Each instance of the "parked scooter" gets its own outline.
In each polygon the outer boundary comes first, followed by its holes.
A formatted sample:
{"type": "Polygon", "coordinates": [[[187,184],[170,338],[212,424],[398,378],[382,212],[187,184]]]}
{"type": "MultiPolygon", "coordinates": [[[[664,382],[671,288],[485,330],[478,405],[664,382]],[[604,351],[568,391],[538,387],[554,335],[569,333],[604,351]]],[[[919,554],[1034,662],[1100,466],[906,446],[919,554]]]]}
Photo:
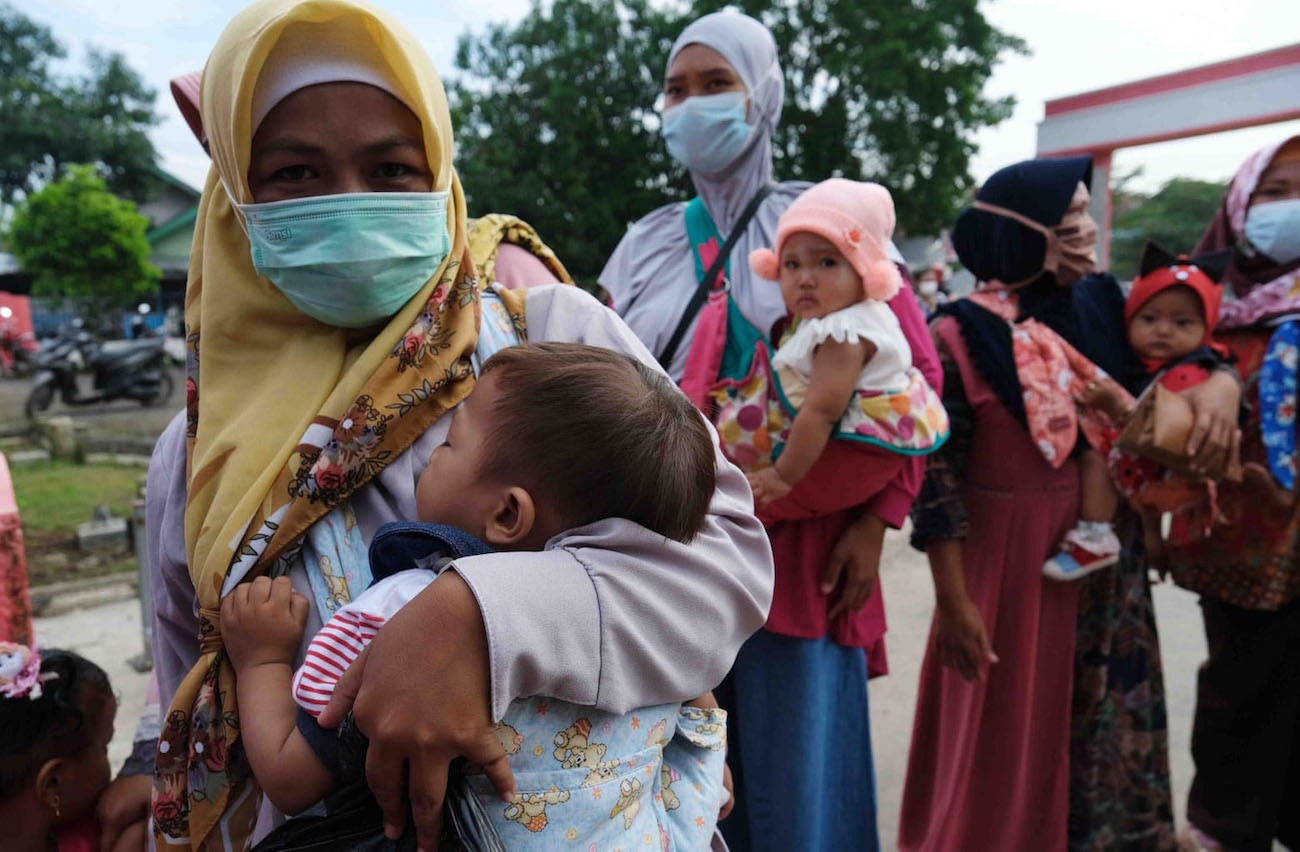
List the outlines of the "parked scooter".
{"type": "Polygon", "coordinates": [[[27,417],[33,418],[52,404],[56,393],[66,406],[82,406],[118,399],[134,399],[145,405],[158,405],[169,399],[173,390],[173,379],[167,368],[162,338],[148,337],[137,340],[108,342],[100,345],[82,328],[74,328],[69,333],[61,334],[52,345],[37,354],[37,373],[25,405],[27,417]],[[83,394],[78,386],[77,374],[83,364],[93,375],[93,393],[83,394]]]}

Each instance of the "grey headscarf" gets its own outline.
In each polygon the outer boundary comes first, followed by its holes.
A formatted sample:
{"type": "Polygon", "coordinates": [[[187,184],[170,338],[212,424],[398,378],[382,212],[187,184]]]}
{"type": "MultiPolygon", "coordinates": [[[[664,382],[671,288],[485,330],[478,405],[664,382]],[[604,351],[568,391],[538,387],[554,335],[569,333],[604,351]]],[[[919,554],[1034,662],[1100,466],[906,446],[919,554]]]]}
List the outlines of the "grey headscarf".
{"type": "MultiPolygon", "coordinates": [[[[784,83],[772,34],[757,20],[735,12],[716,12],[696,20],[684,29],[670,52],[669,65],[686,45],[701,44],[719,52],[737,72],[747,91],[751,106],[749,120],[756,126],[749,142],[732,163],[715,173],[691,172],[693,183],[723,237],[727,237],[744,208],[761,186],[772,180],[771,134],[779,119],[784,97],[784,83]]],[[[698,284],[691,247],[685,228],[682,202],[660,207],[632,225],[600,275],[598,282],[610,292],[617,311],[653,353],[662,352],[698,284]]],[[[811,184],[804,182],[784,182],[766,198],[735,247],[730,262],[731,293],[742,313],[765,333],[787,312],[778,285],[753,277],[747,262],[749,251],[773,245],[779,215],[811,184]]],[[[679,380],[689,346],[680,346],[669,372],[679,380]]]]}
{"type": "MultiPolygon", "coordinates": [[[[687,26],[675,41],[668,60],[669,67],[682,49],[691,44],[701,44],[719,52],[739,75],[750,99],[749,121],[756,126],[745,149],[729,164],[715,173],[690,172],[693,183],[724,239],[728,235],[748,202],[773,176],[771,137],[780,117],[784,99],[784,81],[773,36],[760,22],[743,14],[723,11],[705,15],[687,26]]],[[[698,285],[691,246],[685,229],[683,202],[660,207],[631,226],[597,280],[612,296],[616,310],[653,353],[661,353],[698,285]]],[[[778,217],[811,183],[800,181],[783,182],[764,200],[730,255],[731,295],[746,318],[765,334],[787,313],[778,284],[755,277],[746,261],[751,250],[774,246],[778,217]]],[[[681,377],[689,345],[681,345],[668,372],[676,379],[681,377]]]]}
{"type": "Polygon", "coordinates": [[[764,26],[753,18],[735,12],[716,12],[700,18],[686,27],[676,40],[670,52],[665,74],[681,50],[694,43],[712,48],[722,55],[737,73],[745,87],[750,103],[749,120],[754,129],[746,148],[728,165],[713,173],[691,172],[692,181],[723,236],[727,235],[754,194],[772,178],[771,135],[779,121],[784,99],[784,83],[774,38],[764,26]]]}

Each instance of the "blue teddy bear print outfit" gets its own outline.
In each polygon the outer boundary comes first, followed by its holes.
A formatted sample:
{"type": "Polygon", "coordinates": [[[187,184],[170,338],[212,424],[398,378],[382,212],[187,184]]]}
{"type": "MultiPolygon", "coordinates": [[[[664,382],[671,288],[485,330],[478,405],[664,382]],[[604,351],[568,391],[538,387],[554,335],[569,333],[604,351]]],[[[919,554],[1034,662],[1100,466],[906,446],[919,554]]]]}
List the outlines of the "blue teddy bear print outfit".
{"type": "MultiPolygon", "coordinates": [[[[505,847],[512,850],[612,850],[619,849],[702,850],[711,847],[719,809],[726,795],[722,783],[726,736],[726,711],[667,704],[616,714],[549,698],[536,697],[513,701],[495,729],[515,777],[517,794],[509,804],[501,801],[486,776],[474,772],[466,779],[505,847]]],[[[401,522],[381,526],[369,548],[375,584],[338,609],[313,640],[294,679],[294,696],[305,716],[300,726],[314,746],[322,740],[319,731],[309,731],[341,674],[392,614],[424,590],[453,559],[490,552],[489,546],[458,529],[441,525],[401,522]]]]}

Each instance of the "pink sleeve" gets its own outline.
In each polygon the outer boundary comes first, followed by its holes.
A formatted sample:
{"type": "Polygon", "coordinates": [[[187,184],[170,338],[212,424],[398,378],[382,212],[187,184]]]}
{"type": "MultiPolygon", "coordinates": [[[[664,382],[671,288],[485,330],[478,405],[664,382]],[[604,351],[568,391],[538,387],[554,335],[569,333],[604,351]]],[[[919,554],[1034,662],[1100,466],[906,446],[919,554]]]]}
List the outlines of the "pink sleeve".
{"type": "Polygon", "coordinates": [[[495,280],[508,289],[525,289],[537,285],[561,283],[554,273],[538,258],[525,248],[509,243],[502,243],[498,249],[494,274],[495,280]]]}
{"type": "MultiPolygon", "coordinates": [[[[898,319],[902,331],[911,347],[913,363],[921,372],[937,394],[942,394],[942,369],[934,343],[926,324],[925,319],[910,285],[906,284],[888,304],[898,319]]],[[[921,486],[925,468],[925,457],[909,458],[895,478],[872,498],[864,507],[865,511],[880,518],[895,529],[901,527],[921,486]]]]}

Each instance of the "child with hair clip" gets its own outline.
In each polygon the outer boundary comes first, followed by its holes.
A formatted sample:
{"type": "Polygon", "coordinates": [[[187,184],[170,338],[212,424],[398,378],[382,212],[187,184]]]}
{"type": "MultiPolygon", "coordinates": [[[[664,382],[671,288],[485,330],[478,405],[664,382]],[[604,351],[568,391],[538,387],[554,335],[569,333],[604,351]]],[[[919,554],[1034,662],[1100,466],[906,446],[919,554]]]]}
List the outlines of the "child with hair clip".
{"type": "MultiPolygon", "coordinates": [[[[416,488],[417,521],[383,525],[369,544],[375,584],[337,611],[311,641],[298,672],[292,670],[309,606],[284,577],[241,584],[222,602],[222,632],[236,670],[243,743],[255,777],[273,804],[286,813],[298,813],[362,770],[346,727],[339,736],[315,724],[343,673],[393,615],[456,559],[498,550],[543,551],[562,533],[607,518],[626,518],[655,534],[687,543],[703,526],[715,479],[713,441],[701,415],[666,376],[625,355],[581,344],[527,343],[500,350],[485,363],[475,389],[457,411],[445,443],[433,452],[416,488]]],[[[545,697],[515,700],[495,729],[501,758],[468,773],[467,786],[506,849],[548,849],[581,841],[581,846],[708,849],[731,792],[724,783],[726,713],[707,695],[682,705],[640,708],[621,715],[545,697]]]]}
{"type": "MultiPolygon", "coordinates": [[[[1226,349],[1212,341],[1222,298],[1220,281],[1230,259],[1230,251],[1193,256],[1174,255],[1148,240],[1141,257],[1140,270],[1127,298],[1124,313],[1129,344],[1147,371],[1146,388],[1156,384],[1177,394],[1204,382],[1214,370],[1226,364],[1226,349]]],[[[1146,558],[1159,565],[1163,556],[1162,514],[1199,500],[1213,498],[1213,482],[1197,482],[1150,459],[1114,445],[1139,403],[1109,382],[1089,382],[1082,395],[1083,404],[1102,410],[1119,428],[1108,431],[1106,445],[1087,450],[1081,464],[1081,517],[1078,528],[1101,527],[1113,537],[1111,522],[1122,495],[1142,517],[1146,558]]],[[[1065,548],[1044,565],[1045,575],[1060,580],[1078,579],[1116,560],[1085,563],[1071,555],[1068,540],[1065,548]]],[[[1238,459],[1229,459],[1227,471],[1239,467],[1238,459]]]]}
{"type": "MultiPolygon", "coordinates": [[[[935,392],[912,364],[911,349],[888,302],[899,290],[903,279],[885,252],[896,222],[891,194],[879,184],[830,179],[814,186],[797,198],[779,219],[775,248],[751,252],[749,263],[758,277],[779,282],[786,306],[799,325],[777,351],[771,363],[782,404],[796,413],[782,444],[772,452],[774,462],[762,457],[748,468],[749,481],[759,505],[785,497],[810,470],[832,437],[859,441],[884,451],[876,473],[881,488],[893,479],[907,456],[933,452],[948,438],[948,416],[935,392]]],[[[722,422],[718,429],[724,440],[736,425],[722,422]]]]}
{"type": "MultiPolygon", "coordinates": [[[[0,646],[0,831],[5,832],[0,847],[15,852],[101,852],[100,831],[94,808],[111,779],[107,748],[112,737],[117,704],[105,671],[77,653],[51,649],[44,651],[4,641],[0,646]]],[[[111,848],[111,852],[138,852],[145,843],[142,829],[121,835],[111,848]]]]}

